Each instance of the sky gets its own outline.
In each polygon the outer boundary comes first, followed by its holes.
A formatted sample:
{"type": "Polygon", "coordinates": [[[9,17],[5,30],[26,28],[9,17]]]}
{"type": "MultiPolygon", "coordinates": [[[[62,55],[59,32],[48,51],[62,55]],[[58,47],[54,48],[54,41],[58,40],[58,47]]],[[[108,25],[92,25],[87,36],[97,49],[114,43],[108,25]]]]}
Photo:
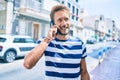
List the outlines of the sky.
{"type": "Polygon", "coordinates": [[[81,8],[85,9],[89,15],[104,15],[105,18],[109,18],[115,21],[115,23],[116,27],[120,29],[120,0],[80,0],[80,4],[81,8]]]}

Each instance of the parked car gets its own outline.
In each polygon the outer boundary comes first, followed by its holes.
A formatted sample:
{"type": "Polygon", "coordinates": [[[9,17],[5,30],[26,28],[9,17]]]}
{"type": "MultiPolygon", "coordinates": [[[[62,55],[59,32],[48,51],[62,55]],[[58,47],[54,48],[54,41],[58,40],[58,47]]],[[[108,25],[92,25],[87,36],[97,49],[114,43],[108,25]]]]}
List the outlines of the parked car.
{"type": "Polygon", "coordinates": [[[98,41],[94,38],[92,37],[86,40],[87,45],[88,44],[94,44],[98,41]]]}
{"type": "Polygon", "coordinates": [[[0,58],[4,60],[6,62],[10,62],[14,61],[17,57],[23,57],[32,49],[36,46],[36,44],[34,40],[29,36],[23,35],[0,35],[0,58]]]}

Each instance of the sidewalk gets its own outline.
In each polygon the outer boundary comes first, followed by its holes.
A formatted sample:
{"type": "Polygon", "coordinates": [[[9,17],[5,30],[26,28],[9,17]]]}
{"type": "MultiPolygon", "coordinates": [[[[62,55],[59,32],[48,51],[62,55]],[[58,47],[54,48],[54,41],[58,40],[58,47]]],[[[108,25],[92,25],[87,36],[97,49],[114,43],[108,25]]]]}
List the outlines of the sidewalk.
{"type": "Polygon", "coordinates": [[[86,60],[87,68],[89,73],[98,65],[99,61],[98,59],[93,58],[89,56],[87,56],[86,60]]]}
{"type": "Polygon", "coordinates": [[[102,63],[97,66],[96,67],[95,65],[93,70],[89,72],[90,74],[91,80],[120,80],[120,64],[119,66],[120,62],[120,52],[119,54],[120,50],[120,46],[119,48],[120,45],[118,46],[113,49],[112,49],[110,54],[107,54],[107,55],[104,59],[102,63]]]}
{"type": "Polygon", "coordinates": [[[95,69],[104,59],[106,56],[107,55],[109,54],[112,49],[116,47],[116,43],[115,45],[111,45],[107,43],[96,43],[98,44],[88,45],[87,46],[87,53],[88,55],[86,59],[87,68],[89,73],[95,69]]]}

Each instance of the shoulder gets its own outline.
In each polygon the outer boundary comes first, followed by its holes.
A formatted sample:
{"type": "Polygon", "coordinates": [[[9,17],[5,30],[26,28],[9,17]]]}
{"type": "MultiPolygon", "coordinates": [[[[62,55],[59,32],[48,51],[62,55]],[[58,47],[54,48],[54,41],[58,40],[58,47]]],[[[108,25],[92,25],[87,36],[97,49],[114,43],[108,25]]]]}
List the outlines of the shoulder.
{"type": "Polygon", "coordinates": [[[70,37],[70,42],[77,42],[75,43],[79,44],[83,46],[86,46],[86,44],[81,38],[77,37],[70,37]]]}
{"type": "Polygon", "coordinates": [[[82,42],[83,44],[83,41],[78,37],[70,37],[69,41],[70,40],[73,41],[82,42]]]}

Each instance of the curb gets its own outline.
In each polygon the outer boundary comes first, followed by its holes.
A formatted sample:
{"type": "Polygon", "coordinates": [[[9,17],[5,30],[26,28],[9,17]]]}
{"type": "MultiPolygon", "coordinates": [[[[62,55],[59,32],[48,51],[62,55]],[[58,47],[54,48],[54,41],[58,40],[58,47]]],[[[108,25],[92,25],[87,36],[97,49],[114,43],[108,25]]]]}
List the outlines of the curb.
{"type": "Polygon", "coordinates": [[[103,48],[97,49],[97,52],[94,53],[94,51],[90,51],[92,52],[87,54],[94,54],[92,53],[97,54],[98,58],[96,58],[92,56],[88,55],[86,59],[87,68],[89,73],[94,69],[96,68],[94,67],[96,67],[100,64],[101,64],[105,57],[110,53],[111,49],[112,49],[117,46],[111,46],[109,45],[103,48]]]}

